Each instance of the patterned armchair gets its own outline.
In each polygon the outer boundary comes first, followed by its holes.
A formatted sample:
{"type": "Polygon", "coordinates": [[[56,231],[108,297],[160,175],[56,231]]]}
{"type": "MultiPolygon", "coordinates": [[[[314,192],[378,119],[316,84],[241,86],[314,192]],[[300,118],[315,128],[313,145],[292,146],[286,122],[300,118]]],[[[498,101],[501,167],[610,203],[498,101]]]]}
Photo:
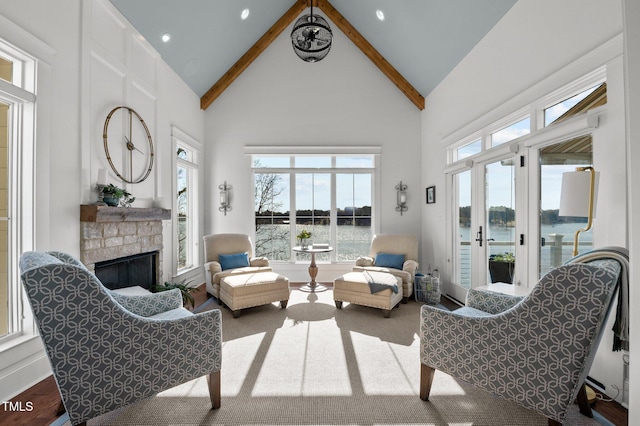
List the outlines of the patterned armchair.
{"type": "Polygon", "coordinates": [[[25,252],[20,259],[21,275],[64,406],[73,425],[86,424],[87,420],[145,398],[188,381],[207,375],[212,408],[220,407],[220,376],[222,343],[220,310],[214,310],[195,315],[182,307],[182,298],[179,290],[175,290],[142,296],[126,296],[113,293],[102,285],[99,280],[76,259],[67,254],[56,252],[25,252]]]}
{"type": "Polygon", "coordinates": [[[551,271],[542,278],[528,296],[522,299],[479,291],[469,291],[467,306],[451,312],[424,305],[421,309],[421,359],[420,398],[428,400],[434,373],[436,369],[538,412],[547,417],[550,425],[562,424],[568,407],[578,398],[583,413],[588,413],[584,383],[597,349],[602,330],[617,286],[621,265],[613,259],[585,264],[563,265],[551,271]]]}
{"type": "Polygon", "coordinates": [[[407,303],[408,299],[413,293],[413,286],[415,274],[418,267],[418,244],[417,237],[412,234],[378,234],[373,236],[368,256],[359,257],[356,261],[353,271],[380,271],[390,273],[402,279],[403,297],[403,303],[407,303]],[[400,255],[402,259],[394,262],[394,255],[400,255]]]}
{"type": "Polygon", "coordinates": [[[220,300],[220,281],[226,276],[267,271],[272,271],[268,259],[264,257],[254,257],[253,252],[253,246],[250,237],[245,234],[238,234],[228,233],[226,234],[216,234],[203,236],[204,246],[206,285],[207,292],[220,300]],[[221,260],[221,256],[226,256],[245,255],[246,262],[243,264],[233,261],[228,262],[230,267],[226,267],[221,260]]]}

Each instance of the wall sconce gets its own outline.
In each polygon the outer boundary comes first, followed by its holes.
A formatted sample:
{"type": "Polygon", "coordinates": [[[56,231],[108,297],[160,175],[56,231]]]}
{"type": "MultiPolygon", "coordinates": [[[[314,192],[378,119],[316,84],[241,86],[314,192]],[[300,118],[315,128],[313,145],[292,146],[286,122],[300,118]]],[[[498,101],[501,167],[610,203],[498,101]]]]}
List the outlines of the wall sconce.
{"type": "Polygon", "coordinates": [[[399,211],[402,216],[403,212],[408,210],[406,203],[406,195],[407,185],[402,183],[400,180],[400,183],[395,186],[397,193],[397,202],[396,211],[399,211]]]}
{"type": "Polygon", "coordinates": [[[577,230],[575,234],[574,241],[573,256],[578,256],[578,251],[579,233],[588,231],[592,225],[592,221],[595,216],[594,208],[597,196],[597,182],[599,175],[592,166],[587,167],[577,167],[575,172],[565,172],[562,177],[561,196],[559,212],[559,216],[564,216],[587,217],[587,224],[585,228],[577,230]]]}
{"type": "Polygon", "coordinates": [[[223,184],[219,185],[220,193],[220,204],[219,211],[224,212],[226,217],[227,211],[231,211],[230,200],[230,195],[231,185],[227,185],[226,179],[223,184]]]}

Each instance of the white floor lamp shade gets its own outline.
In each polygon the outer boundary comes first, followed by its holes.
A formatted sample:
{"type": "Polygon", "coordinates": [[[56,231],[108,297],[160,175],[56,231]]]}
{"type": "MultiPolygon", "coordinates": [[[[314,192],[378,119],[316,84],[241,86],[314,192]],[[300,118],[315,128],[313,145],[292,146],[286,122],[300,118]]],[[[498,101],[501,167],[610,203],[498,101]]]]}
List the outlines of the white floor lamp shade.
{"type": "Polygon", "coordinates": [[[588,217],[587,227],[577,230],[575,235],[573,255],[578,255],[578,245],[579,233],[588,231],[592,225],[592,220],[595,216],[595,210],[597,195],[597,190],[599,175],[592,167],[580,167],[574,172],[569,172],[563,173],[562,180],[559,216],[588,217]]]}

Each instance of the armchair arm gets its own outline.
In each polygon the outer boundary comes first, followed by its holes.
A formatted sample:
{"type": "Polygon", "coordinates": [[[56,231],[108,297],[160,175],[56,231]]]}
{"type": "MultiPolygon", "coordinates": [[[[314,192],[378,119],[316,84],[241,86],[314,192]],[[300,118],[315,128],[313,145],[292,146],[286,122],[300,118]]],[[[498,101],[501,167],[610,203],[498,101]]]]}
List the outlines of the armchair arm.
{"type": "Polygon", "coordinates": [[[255,267],[265,267],[270,266],[270,264],[268,258],[264,257],[253,257],[249,259],[250,265],[250,266],[255,267]]]}
{"type": "Polygon", "coordinates": [[[356,259],[355,266],[365,267],[370,266],[374,266],[374,258],[369,256],[361,256],[356,259]]]}
{"type": "Polygon", "coordinates": [[[206,272],[211,274],[212,275],[216,275],[214,274],[222,271],[222,269],[221,264],[217,261],[209,261],[211,262],[207,262],[204,264],[204,268],[206,272]]]}
{"type": "Polygon", "coordinates": [[[174,289],[157,293],[152,293],[145,295],[124,295],[111,291],[110,293],[117,303],[118,303],[128,311],[140,316],[147,317],[171,310],[179,308],[183,306],[183,301],[180,289],[174,289]]]}
{"type": "Polygon", "coordinates": [[[492,314],[497,314],[512,308],[523,300],[525,296],[516,296],[493,292],[485,291],[474,289],[470,289],[467,294],[466,301],[466,306],[492,314]]]}
{"type": "Polygon", "coordinates": [[[403,271],[407,271],[407,272],[411,273],[412,277],[415,273],[419,265],[415,260],[406,260],[403,264],[403,271]]]}

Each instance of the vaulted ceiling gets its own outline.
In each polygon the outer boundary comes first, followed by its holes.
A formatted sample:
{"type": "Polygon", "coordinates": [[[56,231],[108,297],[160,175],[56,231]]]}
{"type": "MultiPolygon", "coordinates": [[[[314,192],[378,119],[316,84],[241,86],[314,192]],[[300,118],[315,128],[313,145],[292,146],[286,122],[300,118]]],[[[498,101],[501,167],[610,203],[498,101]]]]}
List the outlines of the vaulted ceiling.
{"type": "MultiPolygon", "coordinates": [[[[424,108],[424,99],[505,14],[517,0],[314,0],[322,15],[328,17],[333,31],[342,31],[359,48],[420,108],[424,108]],[[382,21],[378,16],[381,12],[385,16],[382,21]]],[[[268,45],[273,39],[283,32],[289,34],[296,17],[309,12],[306,6],[309,0],[110,0],[161,55],[165,61],[201,99],[201,105],[205,109],[268,45]],[[162,41],[163,34],[171,34],[171,39],[166,43],[162,41]],[[243,11],[248,11],[248,16],[242,20],[243,11]]],[[[330,52],[324,62],[332,57],[330,52]]]]}

